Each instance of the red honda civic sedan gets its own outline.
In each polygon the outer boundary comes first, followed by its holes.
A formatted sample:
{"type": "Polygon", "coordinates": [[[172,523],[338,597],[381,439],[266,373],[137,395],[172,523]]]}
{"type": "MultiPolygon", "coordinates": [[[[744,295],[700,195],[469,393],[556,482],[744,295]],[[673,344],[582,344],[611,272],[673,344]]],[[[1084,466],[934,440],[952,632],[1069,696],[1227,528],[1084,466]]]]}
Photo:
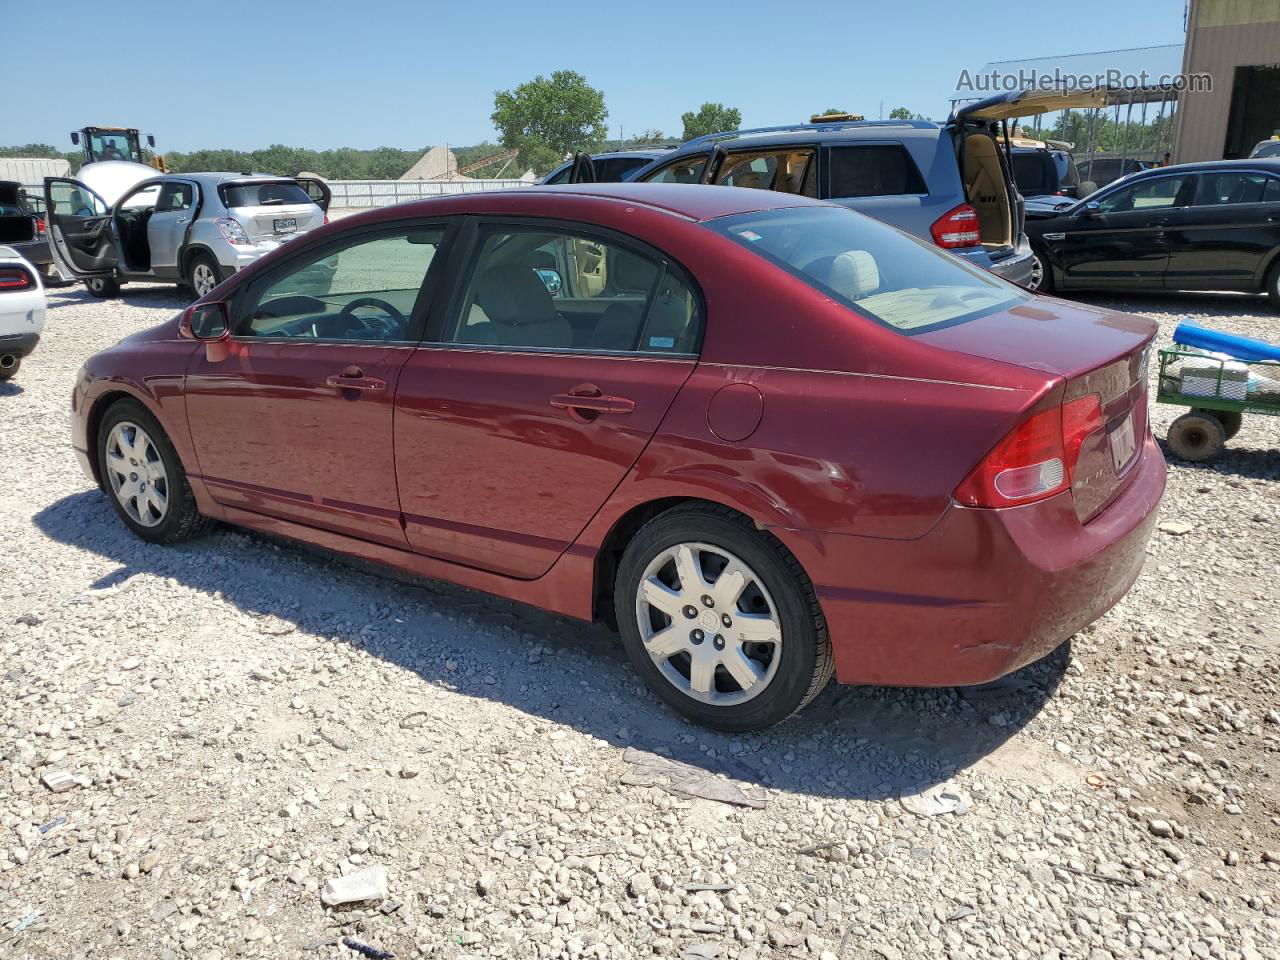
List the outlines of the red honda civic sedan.
{"type": "Polygon", "coordinates": [[[382,208],[309,233],[227,280],[178,317],[90,358],[74,390],[74,448],[127,527],[149,542],[174,543],[218,521],[266,531],[579,617],[615,623],[634,666],[660,698],[695,721],[726,730],[751,730],[789,717],[835,676],[844,683],[951,685],[987,682],[1041,657],[1117,603],[1139,574],[1166,473],[1147,421],[1147,360],[1156,326],[1144,319],[1037,296],[844,207],[759,190],[619,183],[472,194],[382,208]]]}

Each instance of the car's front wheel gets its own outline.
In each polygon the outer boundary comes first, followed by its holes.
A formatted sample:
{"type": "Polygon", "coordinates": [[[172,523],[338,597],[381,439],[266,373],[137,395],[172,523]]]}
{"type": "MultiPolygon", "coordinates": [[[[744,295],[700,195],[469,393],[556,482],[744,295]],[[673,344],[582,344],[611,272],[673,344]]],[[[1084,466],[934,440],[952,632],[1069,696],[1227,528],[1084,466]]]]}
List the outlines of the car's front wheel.
{"type": "Polygon", "coordinates": [[[92,296],[100,298],[109,298],[114,297],[119,293],[120,285],[116,279],[111,277],[96,277],[85,280],[85,285],[92,296]]]}
{"type": "Polygon", "coordinates": [[[755,528],[748,520],[727,509],[699,505],[672,509],[651,520],[636,534],[622,555],[615,586],[615,608],[628,657],[652,690],[667,704],[697,723],[727,731],[752,731],[782,721],[811,701],[829,681],[834,666],[826,626],[813,587],[799,564],[776,539],[755,528]]]}
{"type": "Polygon", "coordinates": [[[104,487],[110,496],[113,508],[130,530],[148,542],[167,544],[186,539],[203,531],[210,522],[196,510],[195,498],[175,449],[156,418],[135,400],[121,400],[112,405],[103,416],[98,433],[98,462],[104,487]]]}
{"type": "Polygon", "coordinates": [[[1053,277],[1051,268],[1043,252],[1037,249],[1033,251],[1033,259],[1031,277],[1027,284],[1029,288],[1040,293],[1051,293],[1053,289],[1053,277]]]}
{"type": "Polygon", "coordinates": [[[21,365],[21,358],[10,355],[0,356],[0,381],[6,381],[11,379],[16,376],[20,369],[21,365]]]}

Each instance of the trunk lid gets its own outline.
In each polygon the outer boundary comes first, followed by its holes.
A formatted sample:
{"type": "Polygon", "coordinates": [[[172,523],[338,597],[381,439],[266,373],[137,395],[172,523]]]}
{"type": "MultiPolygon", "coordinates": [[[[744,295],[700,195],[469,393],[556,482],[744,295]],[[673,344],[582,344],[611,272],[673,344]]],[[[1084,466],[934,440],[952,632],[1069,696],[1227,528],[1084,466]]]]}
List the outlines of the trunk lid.
{"type": "Polygon", "coordinates": [[[916,335],[920,340],[945,349],[1054,374],[1065,380],[1063,404],[1092,395],[1097,396],[1100,417],[1096,428],[1083,438],[1071,477],[1077,517],[1084,523],[1093,518],[1122,490],[1138,460],[1148,431],[1148,366],[1157,324],[1141,317],[1043,298],[1030,300],[1003,311],[955,325],[916,335]]]}

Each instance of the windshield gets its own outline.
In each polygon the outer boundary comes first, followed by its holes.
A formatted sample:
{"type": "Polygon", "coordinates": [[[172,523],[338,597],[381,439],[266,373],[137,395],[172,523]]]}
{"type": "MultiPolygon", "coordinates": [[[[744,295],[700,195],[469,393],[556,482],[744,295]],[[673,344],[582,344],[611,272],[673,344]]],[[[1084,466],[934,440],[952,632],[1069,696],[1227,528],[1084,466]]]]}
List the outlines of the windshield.
{"type": "Polygon", "coordinates": [[[965,322],[1031,299],[1031,294],[979,268],[971,266],[915,238],[842,207],[819,206],[781,209],[709,220],[705,225],[727,236],[852,309],[904,333],[916,333],[965,322]]]}
{"type": "Polygon", "coordinates": [[[90,133],[89,138],[89,146],[92,157],[95,161],[120,160],[139,162],[144,162],[140,151],[127,133],[90,133]]]}
{"type": "Polygon", "coordinates": [[[226,207],[233,208],[306,204],[311,204],[312,200],[302,188],[294,181],[274,181],[245,184],[223,185],[220,189],[226,207]]]}

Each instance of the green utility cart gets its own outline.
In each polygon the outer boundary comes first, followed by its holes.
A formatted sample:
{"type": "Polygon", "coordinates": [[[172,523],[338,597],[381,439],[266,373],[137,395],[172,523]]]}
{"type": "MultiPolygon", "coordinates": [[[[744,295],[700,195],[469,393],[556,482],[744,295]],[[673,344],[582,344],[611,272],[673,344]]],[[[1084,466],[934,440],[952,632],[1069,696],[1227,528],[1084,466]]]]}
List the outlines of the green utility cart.
{"type": "Polygon", "coordinates": [[[1238,434],[1245,413],[1280,417],[1280,363],[1272,361],[1250,361],[1227,359],[1187,347],[1160,349],[1157,402],[1188,406],[1192,409],[1174,420],[1167,433],[1168,444],[1173,453],[1182,459],[1194,462],[1211,461],[1222,454],[1226,441],[1238,434]]]}

